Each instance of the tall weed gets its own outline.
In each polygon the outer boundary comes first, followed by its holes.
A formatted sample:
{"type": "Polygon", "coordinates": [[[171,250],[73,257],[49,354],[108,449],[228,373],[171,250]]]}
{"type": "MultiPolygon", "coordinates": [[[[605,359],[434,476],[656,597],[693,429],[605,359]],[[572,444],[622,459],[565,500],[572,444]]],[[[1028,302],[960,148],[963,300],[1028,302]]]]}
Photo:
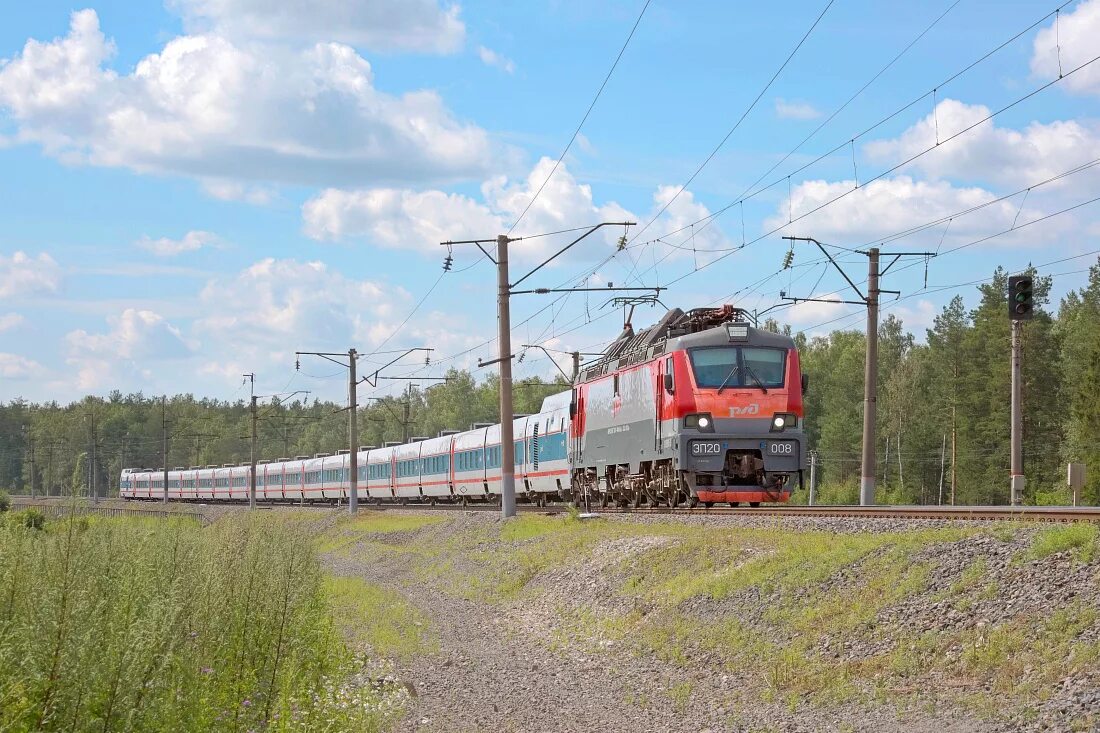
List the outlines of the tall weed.
{"type": "Polygon", "coordinates": [[[65,520],[48,524],[44,532],[11,523],[0,528],[0,730],[147,731],[378,730],[386,717],[378,695],[358,683],[358,664],[335,632],[324,592],[322,575],[308,537],[294,522],[268,517],[228,519],[204,529],[189,520],[65,520]]]}

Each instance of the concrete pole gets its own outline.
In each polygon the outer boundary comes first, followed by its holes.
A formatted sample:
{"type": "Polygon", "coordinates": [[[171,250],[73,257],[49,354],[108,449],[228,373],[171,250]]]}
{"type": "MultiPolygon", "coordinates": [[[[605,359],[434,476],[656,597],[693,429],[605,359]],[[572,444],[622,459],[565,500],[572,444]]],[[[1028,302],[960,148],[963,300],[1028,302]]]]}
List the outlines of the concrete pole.
{"type": "Polygon", "coordinates": [[[348,510],[350,514],[356,514],[358,509],[358,444],[359,440],[357,418],[357,379],[356,375],[357,357],[357,351],[353,348],[348,351],[349,359],[349,439],[350,443],[349,462],[349,480],[350,488],[348,510]]]}
{"type": "Polygon", "coordinates": [[[810,490],[808,502],[808,506],[814,506],[816,501],[817,481],[817,451],[810,451],[809,455],[810,459],[810,490]]]}
{"type": "Polygon", "coordinates": [[[510,294],[508,252],[509,238],[505,235],[498,235],[497,240],[498,287],[498,325],[500,393],[501,473],[501,518],[515,517],[516,512],[515,493],[513,416],[513,395],[510,332],[510,294]]]}
{"type": "Polygon", "coordinates": [[[1025,481],[1023,470],[1022,441],[1022,407],[1021,338],[1022,322],[1014,320],[1011,324],[1011,440],[1010,495],[1011,504],[1015,506],[1022,503],[1025,481]]]}
{"type": "Polygon", "coordinates": [[[255,509],[257,502],[257,424],[258,417],[257,414],[257,397],[252,394],[250,402],[250,423],[251,427],[250,436],[250,464],[249,487],[249,506],[250,510],[255,509]]]}
{"type": "Polygon", "coordinates": [[[860,506],[870,506],[875,504],[876,423],[877,399],[878,307],[879,287],[879,248],[871,248],[868,253],[869,259],[867,307],[865,382],[863,437],[860,500],[860,506]]]}
{"type": "Polygon", "coordinates": [[[91,453],[90,470],[91,474],[89,484],[92,496],[93,505],[98,503],[96,471],[97,445],[97,439],[94,409],[91,414],[91,422],[92,440],[91,453]]]}
{"type": "Polygon", "coordinates": [[[162,399],[162,446],[163,468],[163,503],[168,504],[168,438],[166,414],[166,395],[162,399]]]}
{"type": "Polygon", "coordinates": [[[938,490],[938,500],[937,504],[942,505],[943,503],[945,464],[947,434],[944,433],[941,449],[941,467],[938,490]]]}

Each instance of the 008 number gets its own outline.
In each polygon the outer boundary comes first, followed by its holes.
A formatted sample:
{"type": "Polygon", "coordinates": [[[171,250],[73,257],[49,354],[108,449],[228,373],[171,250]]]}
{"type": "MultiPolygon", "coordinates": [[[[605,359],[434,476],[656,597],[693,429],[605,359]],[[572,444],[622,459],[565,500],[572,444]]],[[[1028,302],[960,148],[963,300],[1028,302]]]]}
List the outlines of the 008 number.
{"type": "Polygon", "coordinates": [[[792,442],[770,442],[768,448],[769,455],[793,455],[795,451],[795,444],[792,442]]]}

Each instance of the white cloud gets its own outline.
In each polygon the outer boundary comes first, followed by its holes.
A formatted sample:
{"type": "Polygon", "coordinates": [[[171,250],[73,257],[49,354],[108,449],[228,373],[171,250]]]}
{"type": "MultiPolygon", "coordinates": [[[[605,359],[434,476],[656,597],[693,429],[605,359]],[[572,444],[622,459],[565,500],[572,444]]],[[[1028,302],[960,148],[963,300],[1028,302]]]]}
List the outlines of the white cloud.
{"type": "Polygon", "coordinates": [[[5,314],[0,314],[0,333],[10,330],[19,326],[25,322],[25,318],[21,314],[15,313],[7,313],[5,314]]]}
{"type": "Polygon", "coordinates": [[[119,383],[122,373],[144,377],[150,372],[142,366],[146,362],[156,360],[175,360],[190,356],[198,345],[188,341],[178,328],[153,311],[127,308],[119,316],[108,318],[109,331],[101,333],[90,333],[82,329],[70,332],[64,337],[70,354],[66,361],[77,370],[76,384],[81,390],[90,390],[119,383]]]}
{"type": "Polygon", "coordinates": [[[17,251],[9,257],[0,253],[0,298],[18,296],[45,291],[57,291],[61,278],[61,271],[57,262],[48,253],[41,253],[36,257],[32,257],[21,251],[17,251]]]}
{"type": "MultiPolygon", "coordinates": [[[[389,189],[350,191],[329,189],[303,204],[304,233],[315,239],[334,240],[365,238],[376,244],[397,249],[411,249],[440,254],[439,243],[447,239],[469,239],[473,237],[491,237],[506,230],[524,209],[553,167],[554,160],[543,157],[524,180],[512,182],[501,175],[482,184],[482,202],[461,194],[450,194],[439,191],[417,191],[389,189]]],[[[517,235],[554,231],[575,226],[580,222],[618,221],[631,220],[633,216],[613,202],[603,205],[594,204],[590,185],[579,184],[563,163],[525,216],[517,235]]],[[[545,253],[554,243],[545,238],[515,245],[511,251],[517,259],[530,259],[545,253]]],[[[595,240],[610,244],[623,232],[610,230],[595,240]]]]}
{"type": "Polygon", "coordinates": [[[195,251],[205,247],[216,246],[219,240],[214,234],[204,231],[190,231],[180,239],[176,240],[165,238],[152,239],[148,237],[144,237],[137,242],[137,246],[163,257],[172,257],[187,252],[195,251]]]}
{"type": "Polygon", "coordinates": [[[206,179],[202,181],[202,190],[214,198],[225,201],[242,201],[256,205],[268,205],[276,196],[270,188],[245,184],[224,179],[206,179]]]}
{"type": "Polygon", "coordinates": [[[485,65],[497,68],[509,74],[514,74],[515,70],[515,65],[512,60],[484,46],[479,46],[478,51],[479,58],[485,65]]]}
{"type": "Polygon", "coordinates": [[[181,11],[188,23],[199,29],[213,28],[226,35],[311,42],[334,41],[386,51],[416,51],[432,53],[451,53],[462,47],[465,37],[465,26],[459,18],[460,7],[456,4],[442,6],[435,0],[282,0],[170,0],[169,5],[181,11]]]}
{"type": "Polygon", "coordinates": [[[782,119],[807,120],[815,119],[821,117],[821,112],[809,103],[798,101],[790,101],[779,98],[775,98],[775,110],[778,117],[782,119]]]}
{"type": "Polygon", "coordinates": [[[425,252],[440,253],[439,243],[448,239],[469,239],[471,232],[491,235],[506,228],[499,217],[495,216],[484,206],[465,196],[434,191],[419,192],[395,189],[375,189],[360,191],[345,191],[337,189],[328,189],[303,204],[304,231],[309,237],[320,240],[339,240],[348,238],[367,237],[375,244],[397,249],[419,249],[425,252]]]}
{"type": "Polygon", "coordinates": [[[351,280],[320,262],[304,262],[268,258],[254,264],[232,277],[211,281],[200,294],[200,302],[209,314],[197,321],[195,330],[216,343],[232,345],[238,358],[250,352],[265,360],[273,359],[282,363],[292,362],[294,350],[320,345],[331,348],[332,344],[367,345],[377,342],[370,331],[380,323],[392,322],[398,309],[404,306],[409,297],[404,291],[368,281],[351,280]]]}
{"type": "Polygon", "coordinates": [[[233,192],[208,181],[256,181],[355,184],[459,179],[485,173],[498,153],[482,128],[456,120],[434,91],[418,91],[396,96],[376,90],[371,65],[347,44],[319,43],[302,49],[233,40],[214,34],[181,36],[169,41],[161,51],[139,60],[133,72],[122,76],[105,66],[115,49],[102,33],[94,10],[74,12],[69,36],[49,42],[28,41],[20,54],[0,65],[0,108],[12,118],[19,142],[41,144],[47,152],[66,161],[193,176],[207,182],[207,189],[223,196],[233,192]]]}
{"type": "Polygon", "coordinates": [[[21,379],[27,379],[42,369],[41,365],[30,359],[17,355],[9,353],[0,353],[0,378],[12,380],[21,379]]]}
{"type": "MultiPolygon", "coordinates": [[[[996,199],[997,195],[978,187],[956,187],[945,181],[919,181],[907,176],[877,180],[854,191],[855,181],[805,181],[792,190],[790,207],[795,217],[824,205],[822,209],[799,220],[789,231],[811,232],[822,241],[856,243],[872,240],[943,218],[996,199]]],[[[1020,212],[1020,200],[1012,199],[993,204],[971,214],[954,219],[947,230],[947,245],[1012,228],[1014,221],[1019,226],[1045,213],[1029,203],[1020,212]]],[[[764,223],[767,230],[780,227],[788,221],[788,202],[784,199],[777,208],[777,213],[764,223]]],[[[1040,231],[1027,230],[1028,241],[1034,243],[1037,236],[1052,237],[1064,225],[1055,220],[1040,231]]],[[[947,224],[918,236],[939,238],[947,224]]],[[[1001,241],[1012,242],[1007,236],[1001,241]]]]}
{"type": "MultiPolygon", "coordinates": [[[[1097,54],[1096,38],[1100,38],[1100,0],[1088,0],[1078,5],[1072,12],[1062,14],[1057,21],[1058,27],[1053,23],[1038,32],[1033,43],[1033,53],[1030,64],[1032,73],[1041,78],[1053,79],[1092,60],[1097,54]],[[1059,45],[1061,65],[1059,65],[1059,45]]],[[[1061,83],[1069,90],[1081,93],[1100,94],[1100,64],[1091,64],[1067,78],[1061,83]]]]}
{"type": "Polygon", "coordinates": [[[1026,187],[1100,156],[1100,130],[1075,121],[1055,121],[1048,124],[1033,122],[1022,130],[996,127],[991,120],[977,124],[991,113],[988,107],[969,104],[947,98],[939,103],[934,111],[906,130],[898,138],[868,143],[864,149],[871,159],[884,164],[893,165],[931,147],[950,136],[975,124],[974,128],[922,156],[910,166],[932,177],[991,182],[1017,187],[1026,187]]]}

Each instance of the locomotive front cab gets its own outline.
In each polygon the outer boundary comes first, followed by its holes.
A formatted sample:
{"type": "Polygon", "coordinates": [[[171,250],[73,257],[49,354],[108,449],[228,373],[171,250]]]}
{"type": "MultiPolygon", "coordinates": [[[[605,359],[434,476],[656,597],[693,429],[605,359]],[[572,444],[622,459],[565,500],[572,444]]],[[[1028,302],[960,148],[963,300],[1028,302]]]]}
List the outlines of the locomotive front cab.
{"type": "Polygon", "coordinates": [[[735,322],[682,338],[682,366],[688,380],[679,380],[690,388],[676,400],[682,408],[679,423],[680,464],[688,490],[700,502],[758,503],[787,501],[796,485],[801,485],[805,463],[802,392],[804,388],[797,351],[790,337],[753,328],[744,322],[735,322]]]}

